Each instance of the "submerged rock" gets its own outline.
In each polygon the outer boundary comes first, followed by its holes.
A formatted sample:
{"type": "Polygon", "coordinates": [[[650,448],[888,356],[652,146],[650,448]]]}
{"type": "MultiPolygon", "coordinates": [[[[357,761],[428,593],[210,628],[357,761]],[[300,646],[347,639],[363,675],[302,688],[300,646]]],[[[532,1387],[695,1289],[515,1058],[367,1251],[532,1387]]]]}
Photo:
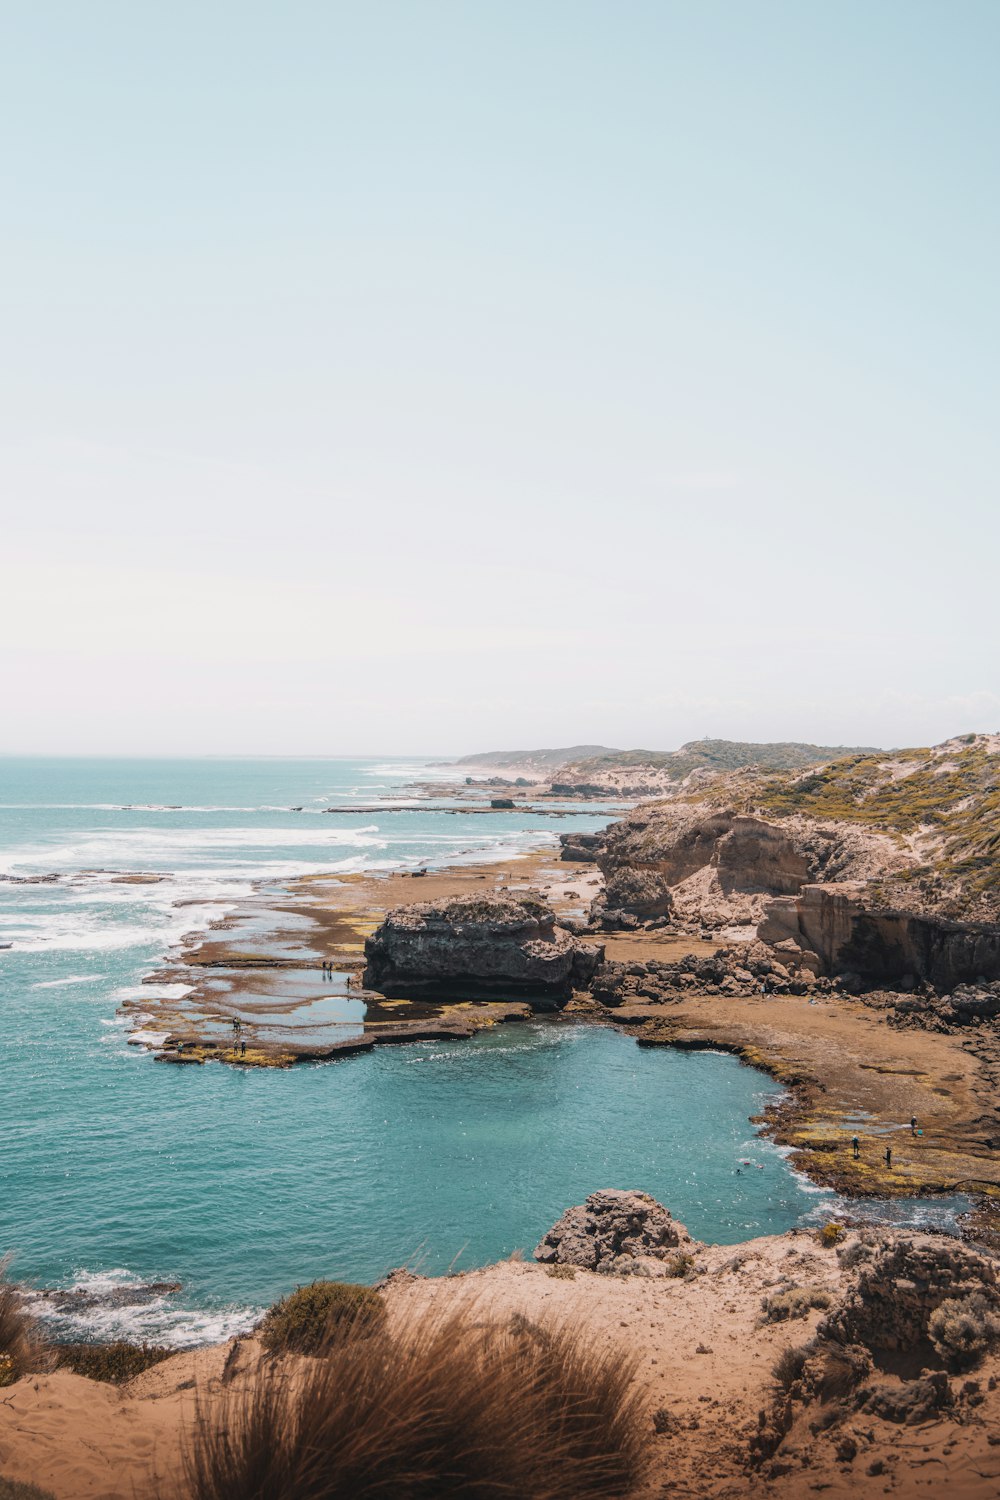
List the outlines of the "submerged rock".
{"type": "Polygon", "coordinates": [[[583,942],[557,922],[553,910],[536,895],[486,894],[474,899],[458,898],[438,903],[418,903],[391,911],[365,944],[364,986],[395,998],[431,994],[439,998],[470,998],[500,994],[566,1003],[574,988],[586,987],[603,958],[603,946],[583,942]]]}
{"type": "Polygon", "coordinates": [[[539,1262],[574,1265],[608,1274],[681,1275],[691,1262],[684,1255],[684,1247],[695,1247],[684,1225],[673,1219],[668,1210],[646,1193],[605,1188],[590,1195],[582,1205],[569,1208],[543,1238],[533,1253],[539,1262]]]}

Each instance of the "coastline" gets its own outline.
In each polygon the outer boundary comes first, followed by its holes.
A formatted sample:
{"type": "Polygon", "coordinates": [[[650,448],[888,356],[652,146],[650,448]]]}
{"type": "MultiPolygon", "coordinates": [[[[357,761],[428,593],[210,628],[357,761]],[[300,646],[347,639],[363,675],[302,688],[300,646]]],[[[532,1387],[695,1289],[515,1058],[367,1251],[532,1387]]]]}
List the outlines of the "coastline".
{"type": "MultiPolygon", "coordinates": [[[[190,934],[178,955],[143,982],[151,997],[125,1003],[147,1019],[140,1034],[176,1035],[185,1045],[180,1061],[218,1060],[239,1066],[275,1066],[347,1056],[374,1046],[429,1038],[460,1040],[478,1030],[531,1015],[527,1002],[388,1000],[360,988],[364,942],[390,909],[410,903],[502,891],[542,893],[560,918],[580,920],[602,884],[601,872],[590,862],[563,862],[552,846],[517,857],[427,870],[304,875],[234,908],[202,934],[190,934]],[[358,1019],[332,1023],[326,1040],[295,1041],[298,1020],[318,998],[339,994],[358,1019]],[[227,1049],[232,1014],[240,1014],[249,1040],[245,1059],[227,1049]],[[288,1021],[283,1039],[276,1040],[255,1019],[279,1007],[288,1021]],[[337,973],[333,984],[317,971],[325,958],[337,973]],[[331,1029],[351,1032],[335,1041],[331,1029]]],[[[791,1164],[814,1182],[852,1198],[969,1193],[1000,1202],[1000,1180],[993,1151],[995,1082],[962,1037],[892,1029],[878,1011],[846,995],[760,995],[755,989],[741,996],[689,993],[678,1003],[630,1000],[613,1010],[578,992],[556,1019],[613,1027],[644,1045],[730,1051],[785,1085],[786,1092],[758,1121],[769,1138],[789,1150],[791,1164]],[[857,1162],[849,1144],[856,1133],[862,1142],[857,1162]],[[887,1144],[894,1149],[891,1169],[883,1159],[887,1144]],[[922,1134],[910,1133],[914,1115],[922,1134]]],[[[710,956],[725,945],[725,935],[709,940],[665,930],[600,933],[608,959],[626,963],[710,956]]]]}
{"type": "MultiPolygon", "coordinates": [[[[692,1246],[694,1266],[682,1277],[620,1276],[513,1260],[435,1279],[394,1272],[381,1287],[390,1328],[400,1328],[413,1316],[469,1309],[477,1316],[582,1329],[598,1346],[619,1347],[636,1357],[649,1446],[649,1471],[629,1499],[733,1500],[755,1494],[773,1500],[799,1500],[806,1490],[844,1500],[854,1495],[916,1497],[934,1493],[945,1475],[955,1500],[991,1500],[1000,1482],[1000,1381],[1000,1358],[994,1353],[965,1386],[957,1380],[951,1409],[922,1414],[918,1427],[891,1413],[890,1399],[903,1400],[921,1382],[906,1383],[905,1374],[876,1369],[876,1390],[887,1392],[884,1410],[870,1405],[855,1414],[788,1401],[774,1377],[779,1358],[814,1338],[828,1304],[848,1293],[852,1276],[840,1254],[814,1232],[798,1229],[732,1246],[692,1246]],[[818,1304],[802,1318],[776,1322],[761,1316],[764,1300],[788,1284],[808,1286],[818,1304]]],[[[294,1355],[268,1362],[256,1337],[251,1335],[174,1355],[117,1388],[64,1370],[29,1377],[6,1389],[0,1407],[0,1467],[8,1478],[40,1484],[58,1500],[130,1500],[137,1494],[184,1500],[183,1455],[199,1412],[211,1412],[263,1376],[269,1380],[302,1368],[294,1355]]]]}

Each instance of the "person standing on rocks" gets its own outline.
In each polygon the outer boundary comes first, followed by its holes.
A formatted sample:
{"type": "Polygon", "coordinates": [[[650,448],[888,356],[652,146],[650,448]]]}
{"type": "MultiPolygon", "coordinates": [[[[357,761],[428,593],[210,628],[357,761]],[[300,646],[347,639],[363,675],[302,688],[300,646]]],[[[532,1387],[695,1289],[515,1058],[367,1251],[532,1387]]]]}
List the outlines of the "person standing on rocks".
{"type": "Polygon", "coordinates": [[[885,1161],[887,1169],[892,1169],[892,1147],[887,1147],[885,1151],[885,1161]]]}
{"type": "Polygon", "coordinates": [[[859,1159],[860,1153],[860,1143],[858,1135],[854,1135],[852,1139],[853,1158],[856,1160],[859,1159]]]}

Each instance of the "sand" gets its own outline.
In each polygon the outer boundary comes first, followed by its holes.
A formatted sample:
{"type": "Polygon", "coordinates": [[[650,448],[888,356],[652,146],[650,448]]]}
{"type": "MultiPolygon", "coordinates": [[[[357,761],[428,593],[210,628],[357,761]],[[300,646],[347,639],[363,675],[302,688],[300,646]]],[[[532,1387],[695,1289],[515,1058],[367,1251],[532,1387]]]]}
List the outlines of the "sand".
{"type": "MultiPolygon", "coordinates": [[[[820,1408],[805,1407],[778,1453],[760,1468],[750,1462],[750,1447],[762,1411],[770,1413],[776,1396],[771,1370],[779,1351],[803,1343],[824,1314],[815,1310],[806,1320],[759,1327],[761,1297],[786,1278],[837,1293],[843,1278],[836,1251],[822,1247],[813,1233],[795,1231],[733,1247],[712,1247],[698,1252],[698,1274],[681,1280],[608,1277],[580,1270],[566,1280],[531,1262],[510,1261],[461,1275],[426,1280],[401,1274],[385,1290],[391,1321],[422,1309],[473,1305],[483,1314],[583,1322],[596,1338],[638,1355],[653,1469],[634,1500],[665,1496],[720,1500],[754,1497],[794,1500],[803,1495],[927,1497],[938,1495],[946,1481],[949,1500],[986,1500],[1000,1494],[1000,1391],[988,1387],[1000,1374],[1000,1356],[974,1372],[983,1400],[974,1406],[961,1396],[963,1378],[952,1378],[959,1404],[950,1418],[903,1427],[858,1413],[827,1431],[811,1432],[820,1408]],[[858,1446],[853,1462],[838,1460],[837,1446],[849,1434],[858,1446]]],[[[161,1500],[181,1500],[185,1493],[179,1456],[194,1418],[196,1396],[209,1406],[221,1396],[226,1365],[237,1388],[254,1374],[262,1354],[256,1340],[246,1339],[207,1350],[179,1354],[119,1389],[62,1372],[30,1378],[4,1390],[0,1402],[0,1474],[40,1485],[62,1500],[133,1500],[158,1492],[161,1500]]]]}

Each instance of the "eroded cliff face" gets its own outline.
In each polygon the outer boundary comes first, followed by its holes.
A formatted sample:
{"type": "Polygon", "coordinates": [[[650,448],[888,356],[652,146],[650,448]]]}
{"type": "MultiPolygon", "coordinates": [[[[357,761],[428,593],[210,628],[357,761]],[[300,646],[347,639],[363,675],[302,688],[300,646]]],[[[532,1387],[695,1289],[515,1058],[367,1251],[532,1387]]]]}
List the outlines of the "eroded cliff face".
{"type": "MultiPolygon", "coordinates": [[[[653,877],[670,891],[670,909],[677,920],[713,927],[759,923],[773,897],[793,896],[812,882],[855,877],[867,879],[907,865],[909,856],[883,836],[856,829],[822,825],[807,819],[773,820],[731,808],[708,809],[699,803],[642,806],[609,828],[593,854],[606,877],[609,893],[626,884],[627,873],[638,887],[640,874],[653,877]]],[[[625,910],[639,911],[624,901],[617,903],[625,910]]],[[[609,895],[604,904],[610,909],[616,905],[609,895]]],[[[659,910],[669,910],[665,900],[659,910]]]]}
{"type": "Polygon", "coordinates": [[[431,993],[438,997],[516,996],[557,1005],[566,1002],[573,990],[588,984],[603,956],[603,946],[582,941],[557,923],[552,909],[538,897],[484,896],[474,901],[459,899],[439,903],[419,903],[393,910],[365,944],[364,986],[392,997],[408,997],[431,993]]]}
{"type": "Polygon", "coordinates": [[[855,883],[805,885],[796,896],[771,901],[758,928],[758,937],[771,945],[791,939],[817,954],[827,974],[853,972],[868,980],[926,980],[943,992],[981,978],[989,980],[1000,977],[1000,927],[952,921],[934,916],[873,907],[862,884],[855,883]]]}

